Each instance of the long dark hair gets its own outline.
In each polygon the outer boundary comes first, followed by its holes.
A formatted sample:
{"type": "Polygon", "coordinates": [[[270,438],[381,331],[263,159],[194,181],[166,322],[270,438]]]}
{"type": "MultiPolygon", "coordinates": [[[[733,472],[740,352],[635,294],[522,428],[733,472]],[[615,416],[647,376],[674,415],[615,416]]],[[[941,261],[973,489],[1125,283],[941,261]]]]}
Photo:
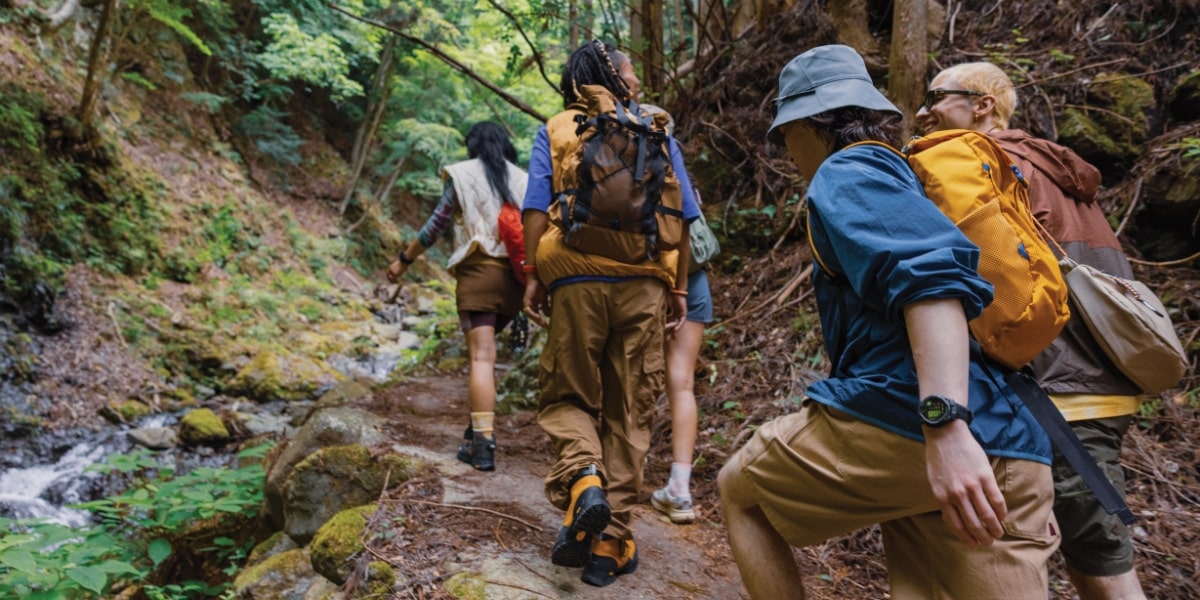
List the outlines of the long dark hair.
{"type": "Polygon", "coordinates": [[[507,132],[499,125],[490,121],[484,121],[474,124],[468,131],[465,141],[469,158],[479,158],[483,163],[489,184],[494,192],[501,198],[502,202],[515,202],[508,184],[508,162],[517,163],[517,154],[507,132]]]}
{"type": "Polygon", "coordinates": [[[564,66],[560,86],[565,108],[576,102],[579,96],[580,86],[587,85],[601,85],[611,91],[622,103],[632,98],[631,92],[619,75],[618,68],[623,62],[629,60],[615,46],[597,39],[583,44],[571,54],[564,66]]]}
{"type": "Polygon", "coordinates": [[[824,112],[807,118],[816,126],[812,129],[829,144],[832,153],[856,142],[871,140],[886,142],[899,148],[903,134],[902,115],[889,111],[880,111],[854,106],[849,106],[824,112]]]}

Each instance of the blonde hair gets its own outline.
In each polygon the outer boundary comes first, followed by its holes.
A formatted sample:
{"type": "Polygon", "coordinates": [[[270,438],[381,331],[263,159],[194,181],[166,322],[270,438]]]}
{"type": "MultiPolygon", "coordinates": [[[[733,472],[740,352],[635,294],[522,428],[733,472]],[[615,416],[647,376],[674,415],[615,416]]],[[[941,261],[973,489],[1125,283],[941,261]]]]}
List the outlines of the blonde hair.
{"type": "Polygon", "coordinates": [[[965,89],[993,96],[995,99],[994,118],[1002,128],[1007,128],[1016,107],[1017,95],[1009,77],[1002,69],[989,62],[972,62],[955,65],[940,72],[934,79],[950,78],[965,89]]]}

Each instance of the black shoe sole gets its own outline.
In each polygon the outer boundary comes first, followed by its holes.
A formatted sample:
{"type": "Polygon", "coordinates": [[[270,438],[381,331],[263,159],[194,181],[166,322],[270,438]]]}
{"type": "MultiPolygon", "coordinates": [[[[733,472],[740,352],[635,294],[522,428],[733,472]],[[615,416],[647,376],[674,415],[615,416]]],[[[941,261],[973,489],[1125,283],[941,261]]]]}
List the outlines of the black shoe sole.
{"type": "Polygon", "coordinates": [[[577,501],[583,507],[576,515],[570,526],[564,526],[560,530],[551,554],[551,564],[567,567],[585,567],[591,558],[592,539],[603,532],[611,519],[611,509],[601,488],[595,487],[584,490],[577,501]]]}

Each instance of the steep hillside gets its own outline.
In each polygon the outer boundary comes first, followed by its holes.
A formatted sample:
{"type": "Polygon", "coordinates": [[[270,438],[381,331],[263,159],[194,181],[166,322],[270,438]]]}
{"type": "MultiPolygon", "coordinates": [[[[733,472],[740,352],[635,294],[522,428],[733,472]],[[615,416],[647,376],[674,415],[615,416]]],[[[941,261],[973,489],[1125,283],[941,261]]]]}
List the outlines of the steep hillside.
{"type": "MultiPolygon", "coordinates": [[[[0,2],[0,175],[0,430],[13,438],[119,420],[131,403],[164,412],[198,405],[225,406],[271,392],[236,386],[237,374],[265,353],[314,359],[353,354],[374,343],[369,327],[390,291],[379,286],[382,263],[421,222],[429,201],[397,194],[390,205],[343,217],[339,210],[350,176],[348,123],[329,121],[329,100],[295,87],[289,145],[265,149],[231,123],[236,109],[213,104],[200,57],[173,36],[156,37],[138,77],[111,77],[104,86],[97,119],[90,127],[77,117],[93,14],[45,37],[27,9],[0,2]]],[[[995,59],[1020,78],[1025,105],[1014,124],[1072,146],[1105,170],[1103,204],[1143,279],[1163,297],[1191,354],[1193,367],[1178,389],[1144,404],[1127,448],[1132,506],[1142,519],[1136,537],[1138,567],[1151,598],[1195,598],[1200,570],[1200,453],[1200,260],[1200,70],[1200,16],[1196,2],[955,2],[935,30],[930,71],[968,59],[995,59]]],[[[810,289],[811,261],[804,238],[803,183],[786,158],[763,141],[779,66],[808,46],[842,39],[847,28],[825,12],[824,2],[800,1],[767,31],[752,30],[701,64],[671,106],[695,176],[726,249],[713,276],[717,318],[696,373],[702,412],[695,492],[704,519],[720,525],[715,472],[759,423],[794,409],[806,386],[827,369],[810,289]]],[[[806,552],[829,597],[883,597],[887,588],[877,532],[866,531],[806,552]]],[[[462,343],[451,316],[431,337],[425,373],[460,378],[463,361],[431,359],[462,343]]],[[[661,408],[647,480],[663,481],[669,454],[667,412],[661,408]]],[[[433,302],[448,299],[436,251],[412,279],[438,283],[420,289],[433,302]]],[[[891,17],[888,2],[871,1],[868,32],[886,49],[891,17]]],[[[1058,566],[1054,598],[1073,597],[1058,566]]],[[[884,81],[886,51],[869,57],[884,81]]]]}

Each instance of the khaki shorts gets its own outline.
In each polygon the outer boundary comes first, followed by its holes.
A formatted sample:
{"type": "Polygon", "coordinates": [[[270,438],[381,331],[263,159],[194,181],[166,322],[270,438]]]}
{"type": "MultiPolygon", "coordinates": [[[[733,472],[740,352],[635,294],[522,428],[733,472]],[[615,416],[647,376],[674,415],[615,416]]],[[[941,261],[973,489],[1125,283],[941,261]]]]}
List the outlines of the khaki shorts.
{"type": "Polygon", "coordinates": [[[1046,562],[1060,543],[1052,510],[1053,493],[1049,466],[1027,461],[992,457],[991,462],[1007,504],[1006,535],[989,547],[972,549],[959,541],[944,523],[927,480],[924,444],[882,430],[811,400],[798,412],[764,424],[731,461],[744,480],[733,483],[748,488],[776,530],[793,546],[805,547],[878,523],[882,528],[893,599],[1011,599],[1046,598],[1048,586],[1046,562]]]}

